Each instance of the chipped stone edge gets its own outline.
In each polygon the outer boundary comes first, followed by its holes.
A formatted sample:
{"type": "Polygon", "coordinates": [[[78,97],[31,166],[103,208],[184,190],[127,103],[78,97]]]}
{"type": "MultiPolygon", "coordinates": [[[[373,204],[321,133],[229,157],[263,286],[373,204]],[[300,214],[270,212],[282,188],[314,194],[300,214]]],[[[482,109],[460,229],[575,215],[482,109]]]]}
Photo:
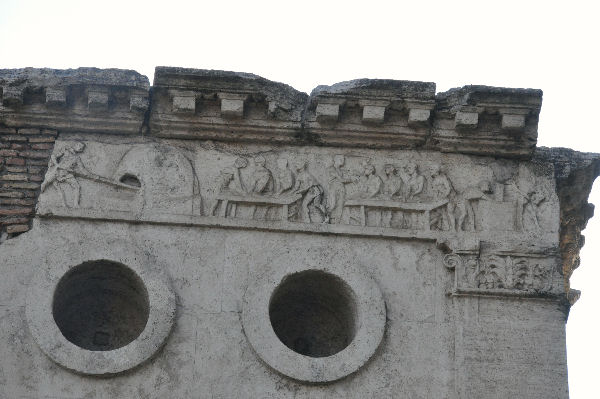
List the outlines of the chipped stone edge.
{"type": "Polygon", "coordinates": [[[584,153],[565,148],[556,148],[538,147],[532,161],[540,160],[554,165],[554,176],[556,183],[556,191],[559,199],[560,209],[559,247],[562,260],[562,270],[564,281],[564,288],[568,301],[572,305],[579,299],[580,291],[570,288],[570,278],[575,269],[580,265],[580,251],[586,241],[582,233],[586,226],[588,221],[594,214],[594,205],[588,202],[588,198],[595,180],[600,174],[600,154],[594,153],[584,153]]]}

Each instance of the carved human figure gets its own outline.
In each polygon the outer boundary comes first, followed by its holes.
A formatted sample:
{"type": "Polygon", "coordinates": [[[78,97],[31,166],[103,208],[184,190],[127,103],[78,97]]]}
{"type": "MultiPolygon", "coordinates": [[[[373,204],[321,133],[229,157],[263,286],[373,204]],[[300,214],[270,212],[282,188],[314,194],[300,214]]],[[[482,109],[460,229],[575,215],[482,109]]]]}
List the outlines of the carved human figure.
{"type": "Polygon", "coordinates": [[[365,168],[364,173],[367,177],[367,184],[366,186],[367,190],[366,192],[367,198],[372,198],[376,196],[380,193],[383,183],[381,178],[376,174],[376,168],[372,165],[367,165],[365,168]]]}
{"type": "Polygon", "coordinates": [[[526,231],[539,232],[541,229],[539,222],[538,212],[538,208],[546,199],[546,198],[542,191],[525,189],[513,179],[512,179],[507,182],[506,186],[511,190],[515,197],[515,229],[519,231],[526,231]]]}
{"type": "Polygon", "coordinates": [[[228,168],[226,168],[221,171],[219,178],[218,183],[217,182],[219,192],[230,191],[232,191],[231,187],[230,189],[230,184],[234,181],[234,177],[235,173],[234,171],[228,168]]]}
{"type": "Polygon", "coordinates": [[[527,196],[523,198],[523,202],[521,215],[516,215],[522,218],[521,224],[524,230],[529,231],[533,231],[537,232],[541,231],[538,215],[538,209],[541,203],[546,200],[545,196],[539,191],[531,191],[527,196]]]}
{"type": "Polygon", "coordinates": [[[433,169],[430,182],[431,194],[436,201],[443,200],[448,200],[447,204],[431,212],[430,226],[432,229],[443,230],[444,228],[444,224],[447,224],[449,230],[454,231],[456,228],[456,193],[449,179],[440,166],[436,165],[433,169]]]}
{"type": "MultiPolygon", "coordinates": [[[[382,182],[382,196],[388,199],[393,199],[401,193],[403,183],[401,178],[397,174],[397,170],[395,166],[391,164],[386,164],[384,167],[384,176],[382,182]]],[[[390,210],[382,210],[381,215],[381,223],[383,227],[390,227],[393,215],[393,212],[390,210]]],[[[403,216],[399,214],[399,218],[403,216]]]]}
{"type": "Polygon", "coordinates": [[[491,198],[487,195],[492,193],[491,186],[489,181],[482,181],[476,186],[472,186],[468,187],[456,196],[455,199],[454,212],[456,216],[456,230],[461,231],[475,231],[475,213],[473,207],[473,201],[482,199],[487,200],[491,198]]]}
{"type": "Polygon", "coordinates": [[[328,213],[323,200],[323,190],[321,186],[317,185],[312,185],[306,193],[302,203],[302,209],[307,211],[308,219],[305,219],[307,215],[303,215],[303,220],[307,221],[311,223],[327,223],[329,219],[328,213]]]}
{"type": "Polygon", "coordinates": [[[328,183],[329,187],[328,194],[328,210],[331,223],[340,223],[346,196],[346,190],[345,185],[351,183],[357,182],[358,178],[347,176],[341,169],[345,162],[345,157],[342,155],[334,155],[333,162],[327,169],[328,183]]]}
{"type": "MultiPolygon", "coordinates": [[[[219,176],[217,183],[217,190],[221,193],[225,192],[229,192],[233,193],[237,195],[242,195],[243,193],[238,191],[237,187],[231,187],[234,182],[235,171],[229,168],[227,168],[222,170],[219,176]]],[[[215,216],[219,206],[223,206],[223,201],[218,199],[215,202],[212,207],[210,214],[211,215],[215,216]]],[[[227,214],[227,209],[224,214],[227,214]]]]}
{"type": "Polygon", "coordinates": [[[390,199],[399,194],[402,188],[402,179],[396,174],[397,170],[395,166],[391,164],[386,164],[384,167],[384,176],[383,181],[382,192],[384,196],[390,198],[390,199]]]}
{"type": "Polygon", "coordinates": [[[81,160],[80,155],[85,150],[85,144],[81,142],[77,142],[73,145],[67,146],[51,157],[48,171],[45,179],[41,186],[41,192],[45,191],[49,185],[53,185],[57,187],[61,193],[64,205],[68,207],[79,207],[81,188],[75,176],[80,175],[93,177],[97,176],[87,170],[81,160]],[[71,198],[72,202],[66,199],[71,198]]]}
{"type": "Polygon", "coordinates": [[[252,183],[251,192],[258,194],[268,194],[273,193],[274,189],[274,182],[272,174],[270,170],[265,167],[266,161],[263,156],[258,156],[254,158],[255,168],[252,175],[252,183]]]}
{"type": "Polygon", "coordinates": [[[356,197],[361,197],[361,193],[367,192],[367,183],[368,177],[365,171],[367,167],[370,163],[370,159],[368,160],[363,160],[361,163],[361,170],[352,174],[357,176],[357,178],[354,185],[356,197]]]}
{"type": "Polygon", "coordinates": [[[431,187],[431,193],[435,201],[449,198],[454,191],[453,187],[449,179],[440,166],[436,165],[432,170],[430,187],[431,187]]]}
{"type": "Polygon", "coordinates": [[[404,199],[409,201],[413,201],[420,195],[423,190],[425,184],[425,180],[424,176],[420,175],[418,171],[418,167],[414,161],[410,161],[404,166],[403,171],[404,190],[403,195],[404,199]]]}
{"type": "MultiPolygon", "coordinates": [[[[234,168],[224,168],[218,177],[216,189],[219,193],[228,193],[235,196],[245,196],[247,193],[247,189],[241,177],[241,170],[248,166],[248,160],[244,158],[237,158],[234,162],[234,168]]],[[[231,203],[217,198],[210,211],[210,215],[217,216],[219,207],[226,206],[226,209],[221,209],[220,215],[222,216],[235,215],[237,206],[237,203],[231,203]]]]}
{"type": "Polygon", "coordinates": [[[299,220],[306,223],[315,222],[324,222],[327,218],[327,212],[323,203],[323,190],[315,178],[308,170],[308,165],[306,161],[299,161],[296,167],[296,177],[294,186],[292,190],[294,193],[302,195],[299,212],[299,220]],[[313,210],[312,214],[315,217],[311,217],[311,209],[313,210]],[[319,216],[320,212],[323,215],[319,216]]]}
{"type": "Polygon", "coordinates": [[[247,167],[248,163],[247,159],[243,158],[237,158],[234,163],[235,171],[234,169],[233,181],[229,187],[232,192],[241,194],[243,193],[247,193],[248,191],[242,179],[241,174],[241,170],[247,167]]]}
{"type": "Polygon", "coordinates": [[[355,195],[355,197],[368,199],[373,198],[379,194],[381,190],[383,183],[381,178],[376,174],[376,170],[374,166],[369,164],[364,165],[363,175],[359,181],[359,191],[355,195]]]}
{"type": "Polygon", "coordinates": [[[292,172],[288,166],[288,160],[284,158],[277,159],[278,170],[277,168],[277,195],[281,195],[285,193],[289,193],[292,189],[294,185],[294,177],[292,172]]]}
{"type": "Polygon", "coordinates": [[[302,194],[306,192],[310,187],[314,185],[318,185],[317,181],[313,175],[308,171],[308,164],[305,160],[300,160],[296,165],[296,174],[295,183],[292,191],[295,193],[302,194]]]}

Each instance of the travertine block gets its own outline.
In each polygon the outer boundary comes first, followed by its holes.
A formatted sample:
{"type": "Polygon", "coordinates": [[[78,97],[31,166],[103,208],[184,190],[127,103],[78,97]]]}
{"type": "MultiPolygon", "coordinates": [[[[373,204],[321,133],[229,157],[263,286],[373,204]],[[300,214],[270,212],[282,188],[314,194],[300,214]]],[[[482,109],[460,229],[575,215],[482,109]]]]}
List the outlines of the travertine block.
{"type": "Polygon", "coordinates": [[[106,111],[108,108],[108,91],[101,89],[90,89],[88,92],[88,108],[90,111],[97,112],[106,111]]]}
{"type": "Polygon", "coordinates": [[[423,126],[427,125],[430,117],[430,110],[426,109],[421,109],[413,108],[409,110],[408,123],[409,125],[414,127],[423,126]]]}
{"type": "Polygon", "coordinates": [[[362,120],[364,123],[379,124],[384,122],[386,106],[366,105],[363,107],[362,120]]]}
{"type": "Polygon", "coordinates": [[[319,103],[316,108],[316,120],[321,123],[327,123],[336,122],[339,117],[339,104],[319,103]]]}
{"type": "Polygon", "coordinates": [[[3,87],[3,93],[2,100],[4,106],[18,106],[23,104],[23,93],[22,89],[15,87],[3,87]]]}
{"type": "Polygon", "coordinates": [[[221,116],[225,118],[242,118],[244,113],[244,101],[241,99],[233,99],[223,98],[221,101],[221,116]]]}
{"type": "Polygon", "coordinates": [[[143,95],[132,94],[130,98],[130,110],[136,112],[144,112],[147,110],[149,102],[148,97],[149,96],[143,95]]]}
{"type": "Polygon", "coordinates": [[[502,117],[501,126],[503,130],[519,130],[525,128],[525,115],[519,114],[503,114],[502,117]]]}
{"type": "Polygon", "coordinates": [[[173,96],[173,112],[180,113],[195,113],[195,106],[196,100],[194,96],[173,96]]]}
{"type": "Polygon", "coordinates": [[[62,88],[57,88],[48,87],[46,90],[46,104],[50,106],[61,107],[66,105],[66,91],[62,88]]]}
{"type": "Polygon", "coordinates": [[[464,112],[458,111],[455,116],[455,123],[457,129],[473,129],[477,127],[478,123],[478,113],[474,112],[464,112]]]}

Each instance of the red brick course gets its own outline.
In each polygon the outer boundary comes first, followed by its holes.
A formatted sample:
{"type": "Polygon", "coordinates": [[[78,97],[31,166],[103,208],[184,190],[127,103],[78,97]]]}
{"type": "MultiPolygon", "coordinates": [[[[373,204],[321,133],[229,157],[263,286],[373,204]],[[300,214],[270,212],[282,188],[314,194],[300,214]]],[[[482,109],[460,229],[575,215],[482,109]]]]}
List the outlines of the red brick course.
{"type": "Polygon", "coordinates": [[[39,150],[49,150],[53,149],[54,145],[53,143],[41,143],[39,144],[32,144],[31,147],[32,149],[39,150]]]}
{"type": "Polygon", "coordinates": [[[15,225],[11,225],[7,226],[6,230],[8,234],[20,233],[28,231],[31,227],[27,224],[17,224],[15,225]]]}
{"type": "Polygon", "coordinates": [[[5,150],[0,150],[0,157],[14,157],[18,155],[17,151],[13,150],[3,149],[5,150]]]}
{"type": "Polygon", "coordinates": [[[9,225],[18,224],[30,223],[30,221],[31,217],[27,216],[29,217],[0,217],[0,226],[4,227],[9,225]]]}
{"type": "Polygon", "coordinates": [[[57,134],[55,130],[35,128],[14,128],[0,127],[0,236],[7,234],[9,238],[29,230],[40,190],[40,186],[46,172],[57,134]]]}
{"type": "Polygon", "coordinates": [[[0,181],[28,181],[28,175],[26,174],[12,174],[8,174],[0,175],[0,181]]]}
{"type": "Polygon", "coordinates": [[[26,215],[31,213],[33,212],[33,208],[22,207],[10,208],[6,208],[2,207],[1,209],[0,207],[0,216],[22,215],[26,215]]]}
{"type": "Polygon", "coordinates": [[[34,199],[4,198],[0,197],[0,205],[11,205],[30,206],[35,205],[35,201],[34,199]]]}
{"type": "Polygon", "coordinates": [[[55,137],[47,136],[39,136],[35,137],[29,137],[28,141],[31,143],[54,143],[55,139],[55,137]]]}
{"type": "Polygon", "coordinates": [[[8,165],[25,165],[25,159],[21,158],[9,158],[4,162],[8,165]]]}

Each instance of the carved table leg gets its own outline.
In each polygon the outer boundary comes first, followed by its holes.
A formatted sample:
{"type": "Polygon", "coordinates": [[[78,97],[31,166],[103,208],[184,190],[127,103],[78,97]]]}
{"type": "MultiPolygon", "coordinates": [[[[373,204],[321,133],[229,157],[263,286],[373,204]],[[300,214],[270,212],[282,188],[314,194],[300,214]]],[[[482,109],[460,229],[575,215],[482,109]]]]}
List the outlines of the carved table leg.
{"type": "Polygon", "coordinates": [[[220,215],[222,217],[227,217],[227,212],[228,202],[230,201],[226,200],[222,200],[220,215]]]}
{"type": "Polygon", "coordinates": [[[287,222],[289,221],[288,216],[288,208],[289,208],[288,204],[284,204],[282,207],[282,221],[287,222]]]}

